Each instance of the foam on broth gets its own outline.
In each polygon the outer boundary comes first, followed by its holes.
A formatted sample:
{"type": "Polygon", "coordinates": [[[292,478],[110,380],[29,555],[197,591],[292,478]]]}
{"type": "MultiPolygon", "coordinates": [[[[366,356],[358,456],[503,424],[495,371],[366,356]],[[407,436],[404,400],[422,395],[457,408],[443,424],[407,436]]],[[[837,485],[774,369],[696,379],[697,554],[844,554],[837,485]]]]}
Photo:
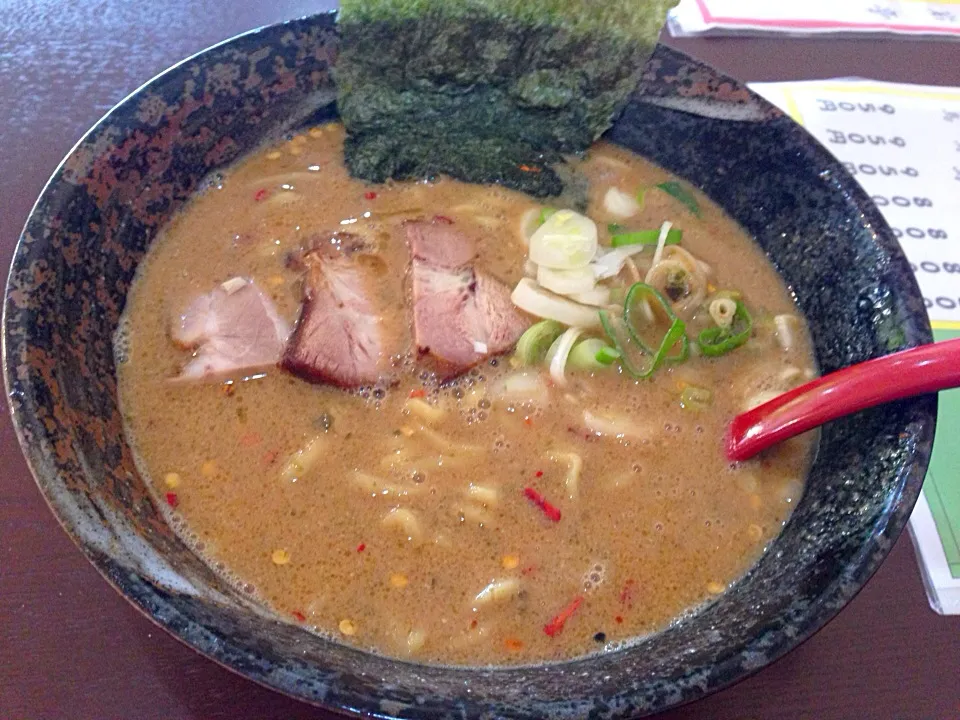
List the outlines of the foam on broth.
{"type": "MultiPolygon", "coordinates": [[[[764,256],[739,227],[701,195],[699,220],[664,193],[649,193],[635,224],[657,227],[667,218],[683,229],[683,247],[713,266],[715,286],[739,290],[759,322],[752,343],[724,357],[665,367],[652,380],[636,381],[614,370],[579,376],[540,407],[499,400],[491,389],[513,370],[505,357],[492,360],[440,389],[411,368],[395,387],[348,392],[299,380],[278,370],[221,383],[171,384],[188,356],[169,340],[169,324],[193,298],[235,275],[253,278],[292,323],[299,308],[299,278],[283,261],[313,233],[343,228],[375,239],[392,273],[382,288],[402,308],[408,257],[398,226],[414,215],[444,215],[479,242],[481,265],[510,285],[522,278],[525,249],[517,228],[535,200],[501,188],[468,185],[450,180],[370,186],[349,178],[341,162],[342,128],[330,124],[249,156],[171,221],[142,264],[127,304],[118,370],[123,413],[143,470],[178,532],[222,574],[286,619],[359,647],[424,662],[476,665],[554,661],[611,648],[659,629],[722,592],[748,570],[782,526],[800,495],[814,440],[801,437],[751,462],[731,467],[721,452],[724,427],[749,398],[814,373],[807,332],[799,325],[790,351],[776,343],[772,315],[796,313],[789,292],[764,256]],[[598,437],[583,426],[583,410],[629,416],[631,437],[598,437]],[[294,479],[281,476],[286,459],[313,440],[319,460],[294,479]],[[678,399],[686,383],[713,389],[713,403],[706,411],[683,410],[678,399]],[[408,399],[419,394],[444,415],[425,424],[409,411],[408,399]],[[561,521],[552,523],[523,493],[530,486],[561,510],[561,521]],[[583,461],[575,493],[566,484],[569,452],[583,461]],[[544,627],[573,602],[577,607],[559,632],[549,635],[544,627]]],[[[604,188],[649,186],[670,178],[664,171],[612,145],[594,147],[577,169],[591,183],[589,215],[605,225],[604,188]]]]}

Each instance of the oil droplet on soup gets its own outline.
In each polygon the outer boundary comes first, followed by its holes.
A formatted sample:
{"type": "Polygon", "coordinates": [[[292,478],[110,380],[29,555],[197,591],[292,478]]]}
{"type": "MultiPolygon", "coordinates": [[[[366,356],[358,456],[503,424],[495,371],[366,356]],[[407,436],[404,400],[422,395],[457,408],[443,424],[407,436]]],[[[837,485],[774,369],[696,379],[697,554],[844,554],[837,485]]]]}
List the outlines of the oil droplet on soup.
{"type": "Polygon", "coordinates": [[[711,267],[709,292],[735,289],[755,319],[746,345],[718,357],[692,356],[639,381],[614,367],[568,374],[566,387],[544,383],[534,397],[526,396],[508,354],[490,359],[442,388],[402,356],[394,384],[350,391],[304,381],[276,368],[219,382],[171,382],[191,356],[170,341],[170,326],[194,299],[237,276],[251,280],[275,308],[281,322],[295,325],[301,302],[300,275],[286,259],[317,233],[346,228],[370,240],[388,271],[380,289],[397,310],[389,319],[401,339],[410,343],[408,256],[401,225],[412,218],[440,216],[477,242],[479,267],[513,288],[524,275],[527,249],[521,229],[542,206],[532,198],[500,188],[469,185],[448,179],[370,186],[349,177],[342,163],[343,128],[331,124],[250,156],[195,199],[167,225],[140,268],[127,305],[119,378],[122,405],[141,468],[178,531],[218,571],[287,620],[361,648],[423,662],[476,665],[554,661],[613,648],[662,628],[678,616],[716,599],[753,565],[787,519],[801,494],[815,438],[802,436],[750,462],[732,466],[723,458],[722,437],[731,417],[767,394],[781,392],[815,373],[810,342],[785,285],[752,240],[708,199],[694,192],[698,215],[669,193],[647,191],[642,204],[630,201],[636,190],[675,180],[659,168],[614,146],[599,143],[575,168],[589,186],[587,214],[599,224],[602,245],[628,214],[630,229],[659,228],[666,219],[682,230],[682,248],[711,267]],[[176,511],[162,499],[176,487],[176,511]]]}

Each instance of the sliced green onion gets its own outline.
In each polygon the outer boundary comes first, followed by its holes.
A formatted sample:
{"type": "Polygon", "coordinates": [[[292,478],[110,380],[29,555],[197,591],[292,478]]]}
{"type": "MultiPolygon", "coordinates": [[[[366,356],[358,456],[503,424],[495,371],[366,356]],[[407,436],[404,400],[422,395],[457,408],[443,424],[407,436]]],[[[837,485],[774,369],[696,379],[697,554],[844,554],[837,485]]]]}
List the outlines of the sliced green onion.
{"type": "Polygon", "coordinates": [[[689,385],[683,389],[680,399],[681,407],[684,409],[697,410],[695,411],[704,410],[711,406],[713,401],[713,393],[708,389],[689,385]]]}
{"type": "Polygon", "coordinates": [[[603,369],[612,364],[613,358],[608,362],[601,362],[600,357],[601,352],[607,358],[609,351],[617,352],[600,338],[587,338],[576,344],[570,352],[568,360],[568,367],[577,370],[594,370],[603,369]]]}
{"type": "MultiPolygon", "coordinates": [[[[629,232],[619,232],[611,236],[611,244],[614,248],[629,245],[642,245],[657,246],[661,229],[657,229],[629,232]]],[[[668,231],[665,243],[665,245],[676,245],[680,243],[682,239],[682,230],[673,228],[668,231]]]]}
{"type": "Polygon", "coordinates": [[[552,354],[549,360],[549,371],[551,378],[558,386],[562,387],[566,385],[565,369],[568,363],[571,352],[579,336],[583,332],[583,328],[570,327],[551,346],[548,356],[552,354]]]}
{"type": "Polygon", "coordinates": [[[549,367],[552,363],[554,358],[559,350],[563,334],[562,332],[560,335],[556,337],[549,347],[545,355],[544,360],[545,364],[549,367]]]}
{"type": "Polygon", "coordinates": [[[645,200],[645,196],[648,189],[644,187],[642,187],[637,191],[636,198],[641,210],[644,208],[645,200]]]}
{"type": "Polygon", "coordinates": [[[532,315],[545,319],[557,321],[566,326],[589,327],[596,327],[599,323],[599,319],[596,313],[596,309],[567,299],[545,290],[530,278],[522,278],[511,294],[511,300],[516,306],[532,315]]]}
{"type": "Polygon", "coordinates": [[[563,332],[565,328],[561,323],[551,320],[543,320],[533,325],[523,333],[517,343],[514,354],[514,365],[519,367],[539,364],[544,358],[549,347],[563,332]]]}
{"type": "Polygon", "coordinates": [[[611,365],[621,357],[621,353],[615,348],[605,344],[597,352],[595,357],[596,361],[603,365],[607,366],[611,365]]]}
{"type": "Polygon", "coordinates": [[[658,350],[653,356],[643,352],[642,348],[631,338],[632,334],[623,319],[610,315],[605,309],[599,312],[601,324],[620,354],[620,361],[623,368],[631,375],[637,378],[648,378],[663,364],[670,348],[677,344],[685,335],[685,325],[681,320],[677,319],[673,322],[665,334],[658,350]]]}
{"type": "Polygon", "coordinates": [[[611,314],[606,310],[600,310],[599,314],[601,325],[620,355],[619,360],[624,370],[634,377],[640,378],[649,376],[652,371],[650,357],[630,339],[630,335],[622,318],[611,314]]]}
{"type": "Polygon", "coordinates": [[[714,298],[709,304],[708,311],[716,326],[726,330],[731,328],[735,318],[737,304],[735,300],[728,298],[714,298]]]}
{"type": "Polygon", "coordinates": [[[753,328],[753,321],[750,314],[742,302],[736,301],[737,306],[732,325],[728,329],[715,326],[705,329],[699,334],[697,341],[703,356],[714,357],[723,355],[745,344],[750,338],[753,328]]]}
{"type": "Polygon", "coordinates": [[[647,284],[638,282],[631,286],[624,302],[624,320],[631,337],[647,355],[656,355],[663,351],[662,361],[671,362],[683,362],[689,357],[689,341],[685,332],[685,324],[675,314],[669,302],[658,290],[647,284]],[[654,345],[644,340],[641,336],[639,328],[644,325],[651,325],[650,318],[641,318],[642,314],[652,313],[655,321],[657,310],[666,317],[671,324],[658,350],[654,351],[654,345]],[[672,343],[664,348],[662,343],[678,323],[680,329],[672,343]],[[676,353],[668,354],[672,347],[679,342],[679,348],[676,353]]]}
{"type": "Polygon", "coordinates": [[[683,204],[691,213],[697,217],[701,217],[701,213],[698,201],[689,189],[683,183],[676,181],[666,181],[655,186],[670,195],[683,204]]]}
{"type": "Polygon", "coordinates": [[[557,270],[567,270],[586,267],[594,258],[598,250],[597,237],[598,233],[596,223],[589,217],[568,209],[563,209],[552,214],[532,235],[529,244],[529,259],[541,266],[557,270]]]}
{"type": "Polygon", "coordinates": [[[538,218],[538,225],[543,225],[549,217],[557,212],[556,208],[549,207],[545,207],[541,209],[538,218]]]}

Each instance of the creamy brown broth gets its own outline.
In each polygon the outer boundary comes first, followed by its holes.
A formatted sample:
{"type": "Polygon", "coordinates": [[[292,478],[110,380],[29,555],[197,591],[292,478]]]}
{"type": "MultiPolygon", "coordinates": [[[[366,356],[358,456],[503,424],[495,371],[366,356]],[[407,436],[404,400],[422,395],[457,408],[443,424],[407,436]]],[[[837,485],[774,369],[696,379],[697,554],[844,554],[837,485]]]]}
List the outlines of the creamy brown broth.
{"type": "MultiPolygon", "coordinates": [[[[757,392],[782,390],[814,373],[809,342],[801,325],[788,352],[778,345],[771,316],[796,312],[787,290],[769,263],[740,228],[701,195],[702,219],[697,219],[665,193],[651,192],[633,226],[655,228],[668,218],[684,230],[683,247],[714,267],[713,285],[741,291],[757,322],[754,337],[745,347],[717,359],[696,358],[661,370],[651,380],[635,381],[615,369],[571,376],[569,388],[550,388],[549,401],[537,407],[498,399],[493,386],[513,371],[507,357],[490,361],[442,390],[411,368],[396,386],[353,392],[304,382],[278,370],[222,383],[170,383],[190,355],[170,343],[169,325],[194,297],[237,275],[251,278],[272,297],[282,315],[294,323],[300,302],[299,274],[285,267],[284,258],[315,233],[346,228],[373,241],[390,270],[379,289],[397,310],[390,327],[409,339],[404,279],[409,259],[398,228],[410,217],[444,215],[480,243],[479,264],[512,286],[522,277],[525,249],[517,227],[535,200],[500,188],[468,185],[450,180],[370,186],[349,178],[341,161],[342,128],[325,125],[251,156],[194,201],[169,224],[146,258],[129,298],[119,386],[129,435],[159,499],[185,537],[214,567],[286,619],[363,648],[426,662],[479,665],[552,661],[598,651],[658,630],[726,589],[749,569],[780,529],[801,493],[813,439],[804,437],[734,468],[721,453],[725,425],[757,392]],[[584,428],[583,410],[627,417],[635,437],[596,436],[584,428]],[[288,458],[315,438],[316,462],[294,480],[282,471],[288,458]],[[713,389],[713,404],[700,412],[680,407],[684,383],[713,389]],[[421,393],[444,417],[426,424],[406,409],[409,396],[421,393]],[[563,513],[554,523],[523,493],[533,487],[563,513]],[[566,485],[566,452],[583,460],[576,496],[566,485]],[[560,632],[549,636],[544,626],[578,598],[583,598],[560,632]],[[507,581],[487,604],[475,598],[486,586],[507,581]]],[[[599,144],[578,167],[591,184],[589,215],[603,227],[611,220],[601,206],[606,187],[646,187],[669,178],[666,172],[613,146],[599,144]]]]}

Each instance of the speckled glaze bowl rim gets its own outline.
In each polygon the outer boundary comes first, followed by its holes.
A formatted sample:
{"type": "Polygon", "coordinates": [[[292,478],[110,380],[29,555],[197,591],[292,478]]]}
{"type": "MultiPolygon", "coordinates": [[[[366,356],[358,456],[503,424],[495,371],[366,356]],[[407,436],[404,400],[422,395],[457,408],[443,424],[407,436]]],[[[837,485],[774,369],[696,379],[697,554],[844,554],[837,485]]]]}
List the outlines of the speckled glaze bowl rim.
{"type": "MultiPolygon", "coordinates": [[[[737,669],[729,680],[705,686],[698,697],[681,699],[667,707],[677,707],[734,684],[768,666],[805,641],[835,617],[863,587],[885,558],[905,526],[919,493],[920,482],[907,482],[923,478],[928,461],[936,415],[934,402],[932,411],[921,429],[925,446],[916,453],[914,462],[901,470],[898,479],[903,488],[884,525],[886,547],[873,547],[873,553],[865,552],[871,544],[878,545],[876,532],[861,550],[863,558],[850,582],[831,585],[819,599],[825,601],[797,624],[798,632],[773,648],[764,662],[751,670],[737,669]]],[[[299,700],[307,700],[291,687],[283,687],[233,666],[223,659],[224,650],[215,643],[203,643],[209,635],[193,632],[193,640],[187,640],[188,630],[158,617],[148,606],[151,596],[136,594],[119,579],[111,576],[108,563],[85,547],[80,536],[46,486],[49,481],[39,469],[38,456],[23,434],[22,410],[9,402],[15,432],[31,473],[51,511],[65,531],[110,585],[155,624],[192,649],[242,677],[299,700]]],[[[25,223],[25,229],[56,183],[61,169],[80,146],[133,100],[171,73],[213,51],[245,38],[301,20],[259,27],[227,39],[185,58],[140,86],[113,107],[77,141],[45,184],[25,223]]],[[[863,225],[873,228],[886,227],[885,221],[858,183],[841,169],[836,178],[837,191],[846,193],[862,214],[863,225]]],[[[3,313],[2,353],[6,394],[11,397],[11,377],[15,368],[8,353],[7,318],[8,307],[5,302],[3,313]]],[[[357,708],[338,702],[335,687],[331,692],[332,700],[314,703],[333,710],[354,715],[393,717],[381,711],[357,708]]],[[[817,159],[827,163],[835,163],[834,157],[798,124],[795,129],[801,133],[817,159]]],[[[914,337],[930,338],[929,320],[916,314],[905,319],[914,337]]],[[[886,242],[885,238],[877,237],[877,242],[899,262],[906,263],[901,249],[886,242]]],[[[22,233],[11,262],[11,275],[25,239],[22,233]]],[[[912,287],[898,287],[901,292],[920,296],[914,279],[912,287]]],[[[763,107],[773,107],[751,92],[751,97],[763,107]]],[[[413,665],[400,659],[391,662],[413,665]]],[[[377,706],[372,698],[371,708],[377,706]]],[[[732,664],[730,656],[724,660],[732,664]]]]}

